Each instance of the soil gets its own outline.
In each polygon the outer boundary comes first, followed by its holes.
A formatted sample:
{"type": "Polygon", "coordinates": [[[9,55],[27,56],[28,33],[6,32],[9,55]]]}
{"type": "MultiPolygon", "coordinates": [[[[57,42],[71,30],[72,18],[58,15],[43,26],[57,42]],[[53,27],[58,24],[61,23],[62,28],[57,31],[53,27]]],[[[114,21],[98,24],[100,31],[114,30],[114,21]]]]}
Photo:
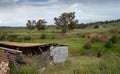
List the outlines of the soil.
{"type": "Polygon", "coordinates": [[[2,61],[7,62],[7,56],[4,51],[5,50],[0,50],[0,62],[4,62],[2,61]]]}

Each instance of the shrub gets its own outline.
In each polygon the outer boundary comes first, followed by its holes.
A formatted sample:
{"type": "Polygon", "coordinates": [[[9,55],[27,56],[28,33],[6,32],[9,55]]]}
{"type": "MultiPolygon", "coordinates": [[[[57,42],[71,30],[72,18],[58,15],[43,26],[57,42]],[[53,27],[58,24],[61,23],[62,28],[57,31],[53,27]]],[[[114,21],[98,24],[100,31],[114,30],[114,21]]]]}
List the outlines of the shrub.
{"type": "Polygon", "coordinates": [[[95,25],[95,27],[93,28],[98,29],[99,27],[99,25],[95,25]]]}
{"type": "Polygon", "coordinates": [[[30,36],[26,36],[25,35],[24,40],[31,40],[31,37],[30,36]]]}
{"type": "Polygon", "coordinates": [[[19,37],[16,35],[8,35],[7,38],[8,41],[17,41],[15,40],[19,37]]]}
{"type": "Polygon", "coordinates": [[[103,55],[102,51],[99,50],[97,53],[97,57],[102,57],[103,55]]]}
{"type": "Polygon", "coordinates": [[[85,49],[89,49],[93,46],[89,43],[86,43],[83,47],[85,49]]]}
{"type": "Polygon", "coordinates": [[[54,40],[56,38],[53,36],[52,35],[51,40],[54,40]]]}
{"type": "Polygon", "coordinates": [[[3,34],[1,37],[0,35],[0,40],[2,40],[6,39],[6,38],[3,34]]]}
{"type": "Polygon", "coordinates": [[[46,34],[41,34],[40,38],[42,39],[46,39],[46,34]]]}
{"type": "Polygon", "coordinates": [[[110,41],[106,43],[105,46],[107,48],[111,48],[113,45],[114,44],[110,41]]]}
{"type": "Polygon", "coordinates": [[[113,35],[110,40],[112,43],[117,43],[119,41],[119,37],[117,35],[113,35]]]}
{"type": "Polygon", "coordinates": [[[92,38],[91,41],[92,42],[99,42],[100,40],[96,38],[92,38]]]}
{"type": "Polygon", "coordinates": [[[19,42],[23,42],[23,38],[22,37],[18,37],[13,41],[19,42]]]}

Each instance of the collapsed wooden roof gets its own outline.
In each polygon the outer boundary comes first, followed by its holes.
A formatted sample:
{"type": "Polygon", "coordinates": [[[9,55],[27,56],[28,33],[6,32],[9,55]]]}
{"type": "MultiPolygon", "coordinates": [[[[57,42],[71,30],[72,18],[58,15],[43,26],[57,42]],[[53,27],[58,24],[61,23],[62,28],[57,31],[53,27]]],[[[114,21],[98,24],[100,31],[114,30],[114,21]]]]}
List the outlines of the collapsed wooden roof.
{"type": "Polygon", "coordinates": [[[46,46],[50,44],[46,44],[36,43],[29,43],[17,42],[9,42],[1,41],[0,44],[5,45],[11,46],[22,47],[29,47],[42,46],[46,46]]]}

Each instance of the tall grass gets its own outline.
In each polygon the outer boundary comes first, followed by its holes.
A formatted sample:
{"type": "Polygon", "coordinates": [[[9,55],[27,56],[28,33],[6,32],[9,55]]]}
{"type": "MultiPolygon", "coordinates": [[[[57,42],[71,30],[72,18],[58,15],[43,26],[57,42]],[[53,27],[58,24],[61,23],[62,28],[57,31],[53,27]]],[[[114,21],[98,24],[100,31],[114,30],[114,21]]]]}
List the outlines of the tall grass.
{"type": "Polygon", "coordinates": [[[118,56],[114,55],[108,55],[110,56],[105,56],[101,58],[93,57],[70,57],[70,59],[64,63],[62,64],[58,64],[54,66],[53,65],[49,65],[44,73],[45,74],[120,74],[120,66],[119,61],[120,63],[120,58],[118,56]]]}
{"type": "Polygon", "coordinates": [[[12,67],[11,70],[11,74],[37,74],[37,71],[33,68],[27,65],[24,65],[19,68],[12,67]]]}

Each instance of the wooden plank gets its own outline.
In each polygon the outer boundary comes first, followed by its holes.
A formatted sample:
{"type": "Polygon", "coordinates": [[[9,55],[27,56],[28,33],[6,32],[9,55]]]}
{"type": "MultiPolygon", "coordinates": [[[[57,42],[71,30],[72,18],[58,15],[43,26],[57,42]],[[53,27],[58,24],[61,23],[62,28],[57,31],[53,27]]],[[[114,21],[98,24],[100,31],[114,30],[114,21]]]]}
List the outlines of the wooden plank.
{"type": "Polygon", "coordinates": [[[20,65],[16,60],[16,55],[8,53],[7,54],[9,59],[17,69],[18,67],[19,69],[20,65]]]}
{"type": "Polygon", "coordinates": [[[8,48],[0,47],[1,50],[5,50],[12,53],[22,53],[22,51],[12,49],[8,48]]]}
{"type": "Polygon", "coordinates": [[[42,54],[44,52],[42,50],[39,46],[39,50],[41,51],[42,54]]]}

